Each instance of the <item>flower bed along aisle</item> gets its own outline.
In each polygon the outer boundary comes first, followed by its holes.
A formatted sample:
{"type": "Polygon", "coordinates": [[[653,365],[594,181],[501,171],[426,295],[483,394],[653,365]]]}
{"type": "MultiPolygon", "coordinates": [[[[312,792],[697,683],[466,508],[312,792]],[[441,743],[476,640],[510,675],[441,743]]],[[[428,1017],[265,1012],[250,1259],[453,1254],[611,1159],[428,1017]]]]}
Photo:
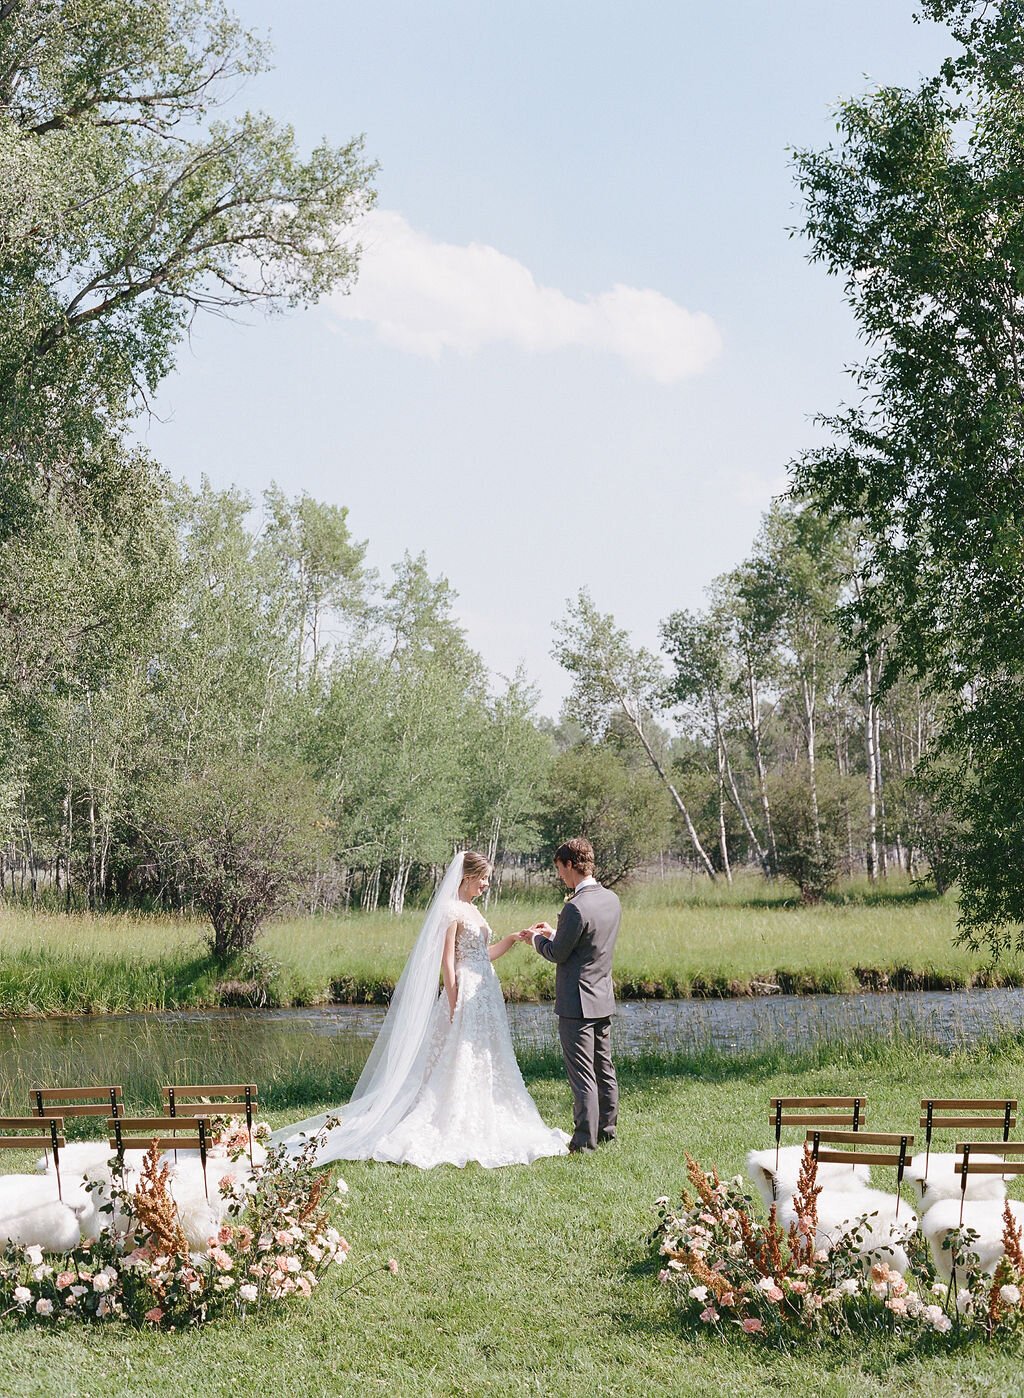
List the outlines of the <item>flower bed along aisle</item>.
{"type": "Polygon", "coordinates": [[[758,1218],[740,1176],[725,1182],[686,1155],[689,1184],[676,1211],[665,1196],[656,1202],[661,1221],[651,1240],[663,1262],[658,1281],[672,1291],[683,1318],[705,1331],[744,1334],[757,1343],[892,1329],[959,1340],[972,1333],[988,1338],[1024,1332],[1024,1256],[1020,1231],[1007,1204],[1003,1218],[1003,1255],[991,1277],[981,1272],[972,1245],[978,1235],[965,1228],[949,1236],[953,1254],[952,1283],[939,1283],[922,1234],[914,1234],[909,1243],[910,1269],[904,1276],[883,1261],[867,1267],[860,1247],[867,1215],[827,1251],[815,1249],[818,1198],[817,1165],[809,1148],[805,1149],[795,1202],[796,1222],[784,1233],[772,1207],[766,1222],[758,1218]]]}

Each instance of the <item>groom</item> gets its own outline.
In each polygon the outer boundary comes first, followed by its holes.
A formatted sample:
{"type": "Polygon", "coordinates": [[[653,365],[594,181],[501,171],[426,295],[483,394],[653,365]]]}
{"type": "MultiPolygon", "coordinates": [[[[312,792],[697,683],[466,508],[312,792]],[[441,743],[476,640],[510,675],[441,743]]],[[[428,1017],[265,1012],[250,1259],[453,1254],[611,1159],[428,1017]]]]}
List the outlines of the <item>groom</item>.
{"type": "Polygon", "coordinates": [[[593,1150],[598,1143],[615,1139],[619,1090],[610,1049],[610,1018],[615,1009],[611,971],[613,951],[621,920],[621,906],[617,896],[594,879],[594,851],[588,839],[577,837],[561,845],[555,855],[556,871],[571,893],[558,918],[557,930],[542,922],[519,935],[532,940],[535,950],[557,966],[555,1008],[566,1071],[573,1094],[575,1130],[568,1146],[571,1153],[593,1150]]]}

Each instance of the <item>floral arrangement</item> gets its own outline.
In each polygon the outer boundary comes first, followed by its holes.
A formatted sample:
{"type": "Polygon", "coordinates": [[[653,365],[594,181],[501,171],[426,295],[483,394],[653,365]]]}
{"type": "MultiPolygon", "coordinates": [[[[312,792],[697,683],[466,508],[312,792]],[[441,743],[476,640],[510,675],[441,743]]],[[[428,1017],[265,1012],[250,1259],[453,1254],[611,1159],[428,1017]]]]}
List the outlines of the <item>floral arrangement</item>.
{"type": "Polygon", "coordinates": [[[767,1342],[809,1332],[837,1335],[882,1325],[940,1336],[974,1331],[985,1336],[1024,1330],[1024,1253],[1020,1230],[1007,1204],[1003,1220],[1003,1255],[992,1277],[981,1272],[971,1245],[978,1237],[967,1228],[951,1235],[946,1244],[953,1250],[951,1284],[938,1281],[920,1233],[909,1242],[911,1266],[907,1277],[882,1260],[868,1267],[859,1249],[868,1215],[854,1221],[851,1230],[826,1251],[816,1249],[818,1184],[816,1163],[809,1146],[804,1153],[794,1205],[796,1221],[786,1233],[778,1223],[774,1205],[765,1221],[759,1219],[739,1175],[727,1182],[686,1155],[688,1182],[679,1210],[671,1208],[667,1196],[656,1201],[660,1222],[651,1240],[663,1262],[658,1281],[672,1291],[684,1315],[710,1331],[741,1333],[767,1342]]]}
{"type": "MultiPolygon", "coordinates": [[[[314,1165],[321,1134],[311,1136],[300,1153],[292,1155],[278,1145],[249,1168],[250,1133],[245,1124],[231,1119],[214,1123],[212,1153],[240,1162],[240,1168],[219,1177],[225,1217],[203,1249],[190,1248],[169,1186],[171,1171],[154,1146],[146,1152],[136,1187],[129,1190],[115,1173],[110,1198],[101,1210],[110,1216],[96,1240],[84,1241],[73,1253],[47,1258],[39,1247],[8,1246],[0,1255],[0,1313],[50,1323],[117,1318],[172,1330],[227,1315],[258,1311],[295,1297],[309,1298],[329,1268],[345,1264],[351,1247],[330,1220],[328,1198],[343,1208],[347,1186],[342,1179],[329,1191],[329,1177],[314,1165]]],[[[254,1127],[251,1140],[262,1144],[269,1136],[268,1126],[254,1127]]],[[[398,1271],[393,1259],[375,1270],[398,1271]]],[[[365,1279],[366,1272],[345,1289],[351,1290],[365,1279]]],[[[329,1120],[321,1130],[325,1133],[337,1121],[329,1120]]]]}

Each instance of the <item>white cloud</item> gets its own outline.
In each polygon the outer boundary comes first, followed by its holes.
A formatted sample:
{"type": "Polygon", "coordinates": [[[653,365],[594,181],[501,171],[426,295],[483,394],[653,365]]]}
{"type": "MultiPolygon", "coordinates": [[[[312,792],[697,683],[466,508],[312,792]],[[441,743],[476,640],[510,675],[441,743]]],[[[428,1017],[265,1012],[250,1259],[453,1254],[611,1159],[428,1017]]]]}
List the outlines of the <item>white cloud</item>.
{"type": "Polygon", "coordinates": [[[578,300],[553,287],[540,285],[525,265],[490,245],[475,243],[466,245],[438,242],[412,228],[401,214],[378,209],[367,216],[357,233],[364,247],[359,278],[352,294],[332,297],[331,306],[340,318],[371,323],[382,340],[408,352],[436,358],[448,349],[470,356],[488,345],[509,344],[531,354],[575,347],[617,355],[639,373],[666,385],[700,372],[721,350],[721,335],[710,315],[688,310],[657,291],[618,284],[607,291],[578,300]]]}

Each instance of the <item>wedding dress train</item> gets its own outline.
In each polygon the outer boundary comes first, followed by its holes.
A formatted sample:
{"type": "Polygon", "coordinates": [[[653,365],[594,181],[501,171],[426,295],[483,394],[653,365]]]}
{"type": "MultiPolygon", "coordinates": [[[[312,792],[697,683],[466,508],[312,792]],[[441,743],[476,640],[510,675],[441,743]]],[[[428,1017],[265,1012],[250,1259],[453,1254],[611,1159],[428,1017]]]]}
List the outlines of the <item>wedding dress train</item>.
{"type": "Polygon", "coordinates": [[[567,1154],[568,1134],[546,1126],[522,1079],[514,1051],[501,988],[488,953],[492,932],[476,907],[456,897],[461,884],[463,855],[454,858],[433,900],[393,996],[389,1010],[348,1106],[276,1131],[270,1139],[298,1152],[312,1134],[321,1133],[316,1150],[316,1161],[371,1159],[428,1168],[445,1163],[463,1166],[472,1160],[488,1168],[529,1163],[540,1157],[567,1154]],[[455,922],[456,1006],[450,1016],[447,995],[437,993],[445,932],[455,922]],[[331,1116],[341,1120],[324,1131],[331,1116]]]}
{"type": "Polygon", "coordinates": [[[458,993],[454,1014],[449,1021],[448,998],[442,994],[435,1005],[427,1072],[418,1100],[401,1122],[378,1142],[371,1158],[429,1168],[444,1162],[462,1166],[473,1160],[488,1168],[533,1161],[539,1157],[566,1154],[568,1134],[546,1126],[526,1087],[515,1056],[500,984],[489,957],[490,928],[471,904],[455,902],[450,907],[450,919],[456,921],[455,958],[458,993]]]}

